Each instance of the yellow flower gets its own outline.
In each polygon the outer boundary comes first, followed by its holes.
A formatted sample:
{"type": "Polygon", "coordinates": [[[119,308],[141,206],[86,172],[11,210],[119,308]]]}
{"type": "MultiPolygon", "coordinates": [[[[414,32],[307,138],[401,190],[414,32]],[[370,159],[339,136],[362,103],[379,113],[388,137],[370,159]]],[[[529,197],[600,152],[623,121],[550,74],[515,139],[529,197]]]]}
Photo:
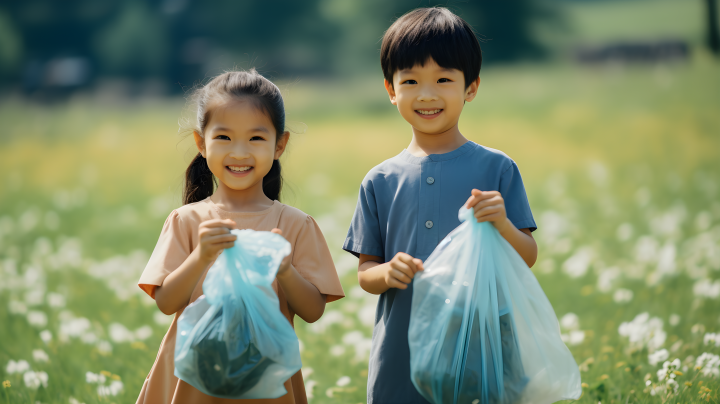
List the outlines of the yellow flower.
{"type": "Polygon", "coordinates": [[[627,362],[620,361],[622,362],[618,362],[615,366],[617,368],[619,368],[627,364],[625,363],[627,362]]]}
{"type": "Polygon", "coordinates": [[[4,388],[8,388],[11,387],[11,382],[9,380],[5,380],[4,382],[3,380],[3,386],[4,388]]]}
{"type": "Polygon", "coordinates": [[[584,388],[588,388],[590,386],[586,383],[584,382],[580,385],[584,388]]]}
{"type": "Polygon", "coordinates": [[[602,374],[604,375],[601,375],[599,379],[602,380],[610,379],[608,378],[610,377],[606,374],[602,374]]]}
{"type": "Polygon", "coordinates": [[[687,386],[690,387],[692,386],[692,382],[686,381],[688,382],[683,383],[687,386]]]}
{"type": "Polygon", "coordinates": [[[112,373],[108,371],[104,370],[103,369],[100,373],[100,374],[105,376],[107,377],[111,377],[112,375],[112,373]]]}
{"type": "Polygon", "coordinates": [[[676,370],[673,372],[673,373],[679,376],[684,374],[680,371],[676,370]]]}
{"type": "Polygon", "coordinates": [[[630,372],[632,370],[628,367],[627,367],[623,370],[626,372],[630,372]]]}
{"type": "Polygon", "coordinates": [[[115,374],[114,373],[111,377],[111,379],[116,380],[121,380],[120,376],[115,374]]]}

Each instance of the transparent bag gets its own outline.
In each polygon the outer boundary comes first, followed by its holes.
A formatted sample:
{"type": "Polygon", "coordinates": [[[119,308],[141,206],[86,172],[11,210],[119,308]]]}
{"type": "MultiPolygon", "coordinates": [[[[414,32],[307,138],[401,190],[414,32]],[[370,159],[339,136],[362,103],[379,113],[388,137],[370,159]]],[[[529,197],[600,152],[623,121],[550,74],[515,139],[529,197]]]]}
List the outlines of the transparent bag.
{"type": "Polygon", "coordinates": [[[520,256],[489,222],[477,223],[472,210],[462,207],[459,213],[462,224],[450,233],[436,248],[424,264],[425,270],[416,274],[413,283],[413,294],[409,330],[410,366],[412,382],[421,395],[433,404],[527,403],[542,404],[567,399],[578,399],[581,394],[581,381],[578,367],[572,355],[561,339],[557,318],[551,305],[533,274],[520,256]]]}
{"type": "Polygon", "coordinates": [[[299,341],[290,323],[280,311],[278,297],[271,286],[282,259],[290,253],[291,246],[282,236],[268,232],[257,232],[250,230],[231,230],[237,237],[234,247],[224,250],[209,270],[203,284],[204,295],[188,306],[179,318],[175,351],[175,376],[208,395],[224,398],[239,399],[277,398],[287,393],[283,383],[301,368],[299,341]]]}

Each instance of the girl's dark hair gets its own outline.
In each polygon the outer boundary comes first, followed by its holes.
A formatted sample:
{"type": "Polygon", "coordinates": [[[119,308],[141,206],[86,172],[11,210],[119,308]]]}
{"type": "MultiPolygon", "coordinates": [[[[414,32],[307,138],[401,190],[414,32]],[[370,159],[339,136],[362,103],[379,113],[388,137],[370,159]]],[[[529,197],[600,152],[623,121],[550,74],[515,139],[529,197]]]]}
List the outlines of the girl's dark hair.
{"type": "MultiPolygon", "coordinates": [[[[196,90],[193,95],[197,111],[196,115],[197,123],[192,129],[202,135],[210,119],[212,113],[211,104],[218,101],[229,101],[235,99],[243,99],[250,100],[269,117],[276,131],[276,143],[285,135],[285,114],[283,98],[278,87],[255,70],[245,71],[234,71],[226,72],[214,78],[204,86],[196,90]]],[[[203,200],[212,195],[216,184],[216,180],[209,168],[206,160],[199,152],[194,158],[187,169],[182,203],[187,204],[203,200]]],[[[279,200],[283,182],[279,160],[274,160],[270,170],[263,179],[263,190],[265,195],[272,200],[279,200]]]]}

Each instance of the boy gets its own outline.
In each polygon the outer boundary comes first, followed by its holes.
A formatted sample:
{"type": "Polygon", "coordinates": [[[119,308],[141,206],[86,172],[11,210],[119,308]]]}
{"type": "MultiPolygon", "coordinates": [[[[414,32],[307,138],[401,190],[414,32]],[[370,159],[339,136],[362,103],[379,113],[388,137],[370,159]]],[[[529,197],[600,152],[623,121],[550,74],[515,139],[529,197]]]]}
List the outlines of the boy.
{"type": "Polygon", "coordinates": [[[458,210],[461,206],[474,207],[477,221],[490,221],[531,267],[537,258],[537,246],[531,234],[536,228],[518,168],[512,160],[501,152],[468,141],[459,131],[458,122],[464,103],[474,100],[480,80],[481,49],[472,29],[465,21],[444,8],[424,8],[409,12],[397,20],[384,35],[381,50],[381,64],[390,101],[412,127],[413,137],[407,149],[372,169],[363,180],[355,213],[343,248],[359,257],[358,277],[360,286],[370,293],[379,294],[368,375],[368,404],[428,403],[415,389],[410,379],[410,357],[407,337],[412,296],[412,280],[416,272],[423,270],[423,262],[446,235],[459,225],[458,210]]]}

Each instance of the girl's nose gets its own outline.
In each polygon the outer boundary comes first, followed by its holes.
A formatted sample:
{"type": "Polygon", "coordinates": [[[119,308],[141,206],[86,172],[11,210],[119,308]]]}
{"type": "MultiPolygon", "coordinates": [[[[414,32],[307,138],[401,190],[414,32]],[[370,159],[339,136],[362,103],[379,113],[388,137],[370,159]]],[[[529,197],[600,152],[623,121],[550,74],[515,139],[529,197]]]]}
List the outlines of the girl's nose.
{"type": "Polygon", "coordinates": [[[231,150],[229,155],[233,158],[239,160],[250,157],[250,154],[249,147],[246,145],[238,143],[239,144],[234,145],[231,150]]]}

